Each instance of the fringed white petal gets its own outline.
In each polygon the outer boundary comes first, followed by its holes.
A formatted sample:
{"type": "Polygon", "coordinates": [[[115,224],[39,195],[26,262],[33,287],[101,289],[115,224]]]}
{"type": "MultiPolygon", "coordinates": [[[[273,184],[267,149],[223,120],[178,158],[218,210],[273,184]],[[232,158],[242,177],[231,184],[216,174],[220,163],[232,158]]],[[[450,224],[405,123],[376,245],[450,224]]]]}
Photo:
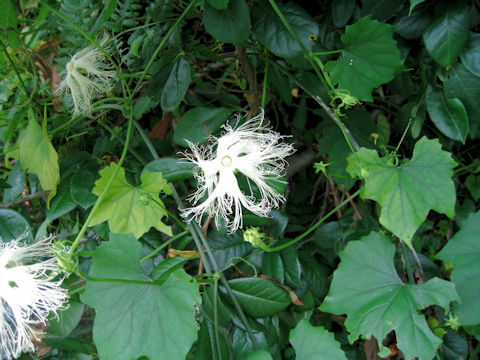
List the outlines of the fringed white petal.
{"type": "Polygon", "coordinates": [[[45,324],[49,313],[65,308],[65,304],[68,297],[66,289],[60,287],[62,280],[55,280],[59,272],[56,259],[53,255],[50,238],[32,245],[20,245],[21,237],[8,243],[0,242],[0,359],[13,359],[19,356],[22,352],[34,350],[33,340],[40,334],[34,327],[40,324],[45,324]]]}
{"type": "MultiPolygon", "coordinates": [[[[92,102],[95,97],[105,94],[113,88],[113,79],[116,73],[112,69],[112,65],[106,62],[105,55],[98,49],[92,46],[90,46],[73,55],[66,67],[66,76],[59,85],[57,89],[57,93],[61,93],[70,88],[74,106],[73,111],[73,116],[81,114],[86,116],[90,116],[92,112],[92,102]]],[[[101,47],[108,42],[108,38],[104,37],[100,44],[101,47]]]]}
{"type": "Polygon", "coordinates": [[[221,137],[210,137],[211,144],[201,148],[189,142],[191,153],[183,154],[187,159],[197,165],[194,174],[198,182],[198,189],[189,198],[194,206],[184,210],[182,214],[188,221],[194,220],[200,222],[204,215],[213,216],[218,227],[221,218],[225,221],[231,233],[242,227],[242,207],[247,209],[258,216],[267,217],[272,208],[278,207],[280,202],[284,201],[284,197],[268,184],[265,180],[272,180],[279,181],[287,165],[285,158],[295,152],[293,145],[279,142],[285,137],[263,125],[264,116],[263,112],[239,126],[234,128],[229,125],[223,127],[225,131],[221,137]],[[253,183],[259,189],[260,199],[255,199],[251,186],[247,194],[239,188],[236,172],[243,173],[250,185],[253,183]]]}

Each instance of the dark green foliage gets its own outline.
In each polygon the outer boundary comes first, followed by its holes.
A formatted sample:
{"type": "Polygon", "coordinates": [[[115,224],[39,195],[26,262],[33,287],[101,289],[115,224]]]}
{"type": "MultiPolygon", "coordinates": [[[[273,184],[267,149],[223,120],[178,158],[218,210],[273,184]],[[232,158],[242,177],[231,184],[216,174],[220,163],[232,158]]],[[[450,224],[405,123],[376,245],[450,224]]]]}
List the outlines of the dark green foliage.
{"type": "MultiPolygon", "coordinates": [[[[291,1],[275,0],[68,0],[31,2],[6,0],[0,14],[0,129],[1,167],[0,242],[8,243],[28,231],[23,241],[28,244],[53,233],[61,248],[69,249],[61,260],[71,268],[62,281],[71,294],[69,309],[52,315],[34,353],[24,353],[20,359],[182,359],[213,360],[373,359],[376,337],[380,358],[404,359],[473,360],[480,352],[480,279],[479,225],[480,177],[480,10],[478,1],[372,0],[291,1]],[[233,233],[224,219],[214,222],[216,201],[211,207],[212,216],[194,220],[182,217],[182,208],[193,206],[192,195],[207,182],[201,168],[215,169],[218,137],[264,111],[264,125],[284,136],[278,142],[293,144],[296,153],[286,158],[285,171],[277,175],[270,160],[234,171],[239,190],[251,201],[260,201],[265,195],[247,172],[254,168],[278,194],[279,206],[263,218],[243,207],[242,227],[233,233]],[[97,87],[107,89],[92,96],[91,116],[71,116],[72,101],[97,87]],[[106,36],[111,40],[91,59],[74,71],[65,65],[87,45],[93,50],[106,36]],[[58,83],[68,75],[85,85],[57,93],[58,83]],[[115,77],[98,77],[105,70],[115,72],[115,77]],[[191,155],[191,144],[199,145],[199,154],[191,155]],[[186,159],[189,153],[202,167],[186,159]]],[[[207,175],[213,180],[196,199],[201,204],[219,187],[221,170],[207,175]]],[[[228,194],[226,216],[236,216],[228,201],[238,200],[234,181],[220,190],[228,194]]],[[[249,143],[237,160],[261,149],[249,143]]]]}

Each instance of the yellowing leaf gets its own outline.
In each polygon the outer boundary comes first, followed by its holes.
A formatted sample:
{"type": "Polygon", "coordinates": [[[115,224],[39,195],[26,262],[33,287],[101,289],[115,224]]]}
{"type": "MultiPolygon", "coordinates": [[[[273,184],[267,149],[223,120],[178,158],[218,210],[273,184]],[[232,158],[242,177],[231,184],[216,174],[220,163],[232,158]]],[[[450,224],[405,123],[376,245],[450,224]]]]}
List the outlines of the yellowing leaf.
{"type": "MultiPolygon", "coordinates": [[[[111,231],[117,233],[133,233],[136,238],[140,237],[152,227],[171,236],[171,228],[162,222],[161,219],[168,214],[159,196],[160,191],[170,195],[171,190],[166,181],[159,172],[152,173],[147,171],[141,175],[141,185],[136,187],[127,182],[124,169],[120,168],[114,178],[111,185],[104,198],[93,217],[91,224],[92,226],[108,220],[111,231]]],[[[91,192],[98,196],[102,193],[114,171],[117,164],[113,163],[110,166],[106,167],[99,172],[101,177],[95,183],[95,187],[91,192]]]]}
{"type": "Polygon", "coordinates": [[[199,256],[200,256],[198,251],[186,250],[179,250],[171,248],[171,249],[168,250],[168,257],[170,258],[178,256],[185,258],[199,258],[199,256]]]}
{"type": "Polygon", "coordinates": [[[21,131],[18,141],[20,165],[29,173],[34,173],[39,179],[41,185],[44,190],[51,190],[46,203],[49,208],[50,201],[55,195],[60,179],[60,175],[58,161],[58,156],[50,140],[45,125],[42,129],[34,118],[33,114],[29,114],[29,122],[27,128],[21,131]]]}

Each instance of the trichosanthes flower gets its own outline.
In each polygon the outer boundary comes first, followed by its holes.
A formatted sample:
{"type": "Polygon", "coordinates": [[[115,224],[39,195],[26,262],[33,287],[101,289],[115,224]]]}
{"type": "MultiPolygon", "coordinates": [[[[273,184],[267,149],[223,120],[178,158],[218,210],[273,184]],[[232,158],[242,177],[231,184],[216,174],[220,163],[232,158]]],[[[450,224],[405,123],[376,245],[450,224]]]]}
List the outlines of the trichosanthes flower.
{"type": "MultiPolygon", "coordinates": [[[[96,97],[104,94],[112,89],[115,72],[112,68],[112,65],[108,63],[104,54],[96,47],[90,46],[73,55],[66,66],[66,76],[59,85],[57,89],[58,94],[70,89],[74,106],[73,111],[73,116],[81,114],[86,116],[90,116],[92,112],[92,100],[96,97]]],[[[106,37],[99,44],[103,47],[110,40],[106,37]]]]}
{"type": "Polygon", "coordinates": [[[280,181],[287,164],[284,158],[296,152],[291,144],[279,142],[285,137],[263,125],[264,112],[235,128],[224,124],[225,133],[218,138],[212,136],[210,140],[211,144],[203,147],[198,146],[189,142],[191,154],[184,154],[190,161],[197,165],[194,172],[196,178],[198,182],[198,190],[188,199],[196,206],[185,209],[182,215],[190,221],[194,219],[199,223],[204,214],[213,217],[218,227],[221,218],[225,221],[231,233],[242,226],[242,207],[261,217],[267,217],[270,211],[285,200],[267,181],[280,181]],[[243,176],[246,180],[246,191],[241,190],[237,176],[243,176]],[[254,188],[258,190],[254,195],[254,188]]]}
{"type": "Polygon", "coordinates": [[[67,298],[67,290],[60,287],[61,280],[54,280],[58,273],[57,261],[52,252],[51,237],[31,245],[25,245],[21,244],[22,237],[7,243],[0,242],[0,359],[5,360],[16,359],[22,352],[34,350],[33,340],[38,340],[40,333],[37,326],[46,324],[47,318],[50,312],[55,312],[60,309],[64,309],[67,298]]]}

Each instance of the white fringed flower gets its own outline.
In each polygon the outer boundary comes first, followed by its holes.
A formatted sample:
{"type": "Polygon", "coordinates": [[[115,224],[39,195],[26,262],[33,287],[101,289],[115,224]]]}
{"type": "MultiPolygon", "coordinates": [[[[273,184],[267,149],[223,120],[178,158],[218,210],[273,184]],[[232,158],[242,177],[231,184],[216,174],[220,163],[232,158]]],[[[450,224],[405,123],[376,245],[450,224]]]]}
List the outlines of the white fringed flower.
{"type": "MultiPolygon", "coordinates": [[[[92,100],[98,96],[106,93],[112,89],[115,73],[112,69],[112,65],[106,62],[105,55],[96,47],[90,46],[73,55],[71,59],[66,66],[66,76],[59,85],[57,89],[58,94],[70,89],[74,105],[73,116],[81,114],[86,116],[90,116],[92,112],[92,100]]],[[[103,47],[109,40],[107,36],[99,44],[103,47]]]]}
{"type": "Polygon", "coordinates": [[[57,261],[52,252],[51,237],[31,245],[20,245],[21,237],[8,243],[0,242],[0,359],[9,360],[18,357],[23,351],[34,351],[33,340],[37,339],[40,334],[35,326],[45,324],[49,313],[65,308],[65,303],[67,299],[67,291],[60,287],[62,280],[53,281],[58,273],[57,261]]]}
{"type": "Polygon", "coordinates": [[[272,208],[278,207],[279,203],[284,200],[283,196],[268,184],[267,180],[279,181],[287,164],[284,158],[295,152],[293,145],[279,142],[285,137],[263,126],[264,112],[236,128],[226,125],[222,127],[227,131],[219,138],[211,137],[211,144],[201,148],[189,142],[192,154],[184,154],[189,160],[197,165],[195,169],[195,176],[198,182],[198,189],[189,199],[195,206],[184,210],[182,215],[190,221],[194,219],[199,223],[204,214],[214,217],[217,227],[220,219],[224,219],[230,231],[233,232],[242,226],[242,206],[258,216],[267,217],[272,208]],[[240,189],[237,178],[236,173],[242,173],[247,180],[249,190],[246,194],[240,189]],[[252,182],[258,190],[259,198],[255,197],[252,187],[252,182]]]}

